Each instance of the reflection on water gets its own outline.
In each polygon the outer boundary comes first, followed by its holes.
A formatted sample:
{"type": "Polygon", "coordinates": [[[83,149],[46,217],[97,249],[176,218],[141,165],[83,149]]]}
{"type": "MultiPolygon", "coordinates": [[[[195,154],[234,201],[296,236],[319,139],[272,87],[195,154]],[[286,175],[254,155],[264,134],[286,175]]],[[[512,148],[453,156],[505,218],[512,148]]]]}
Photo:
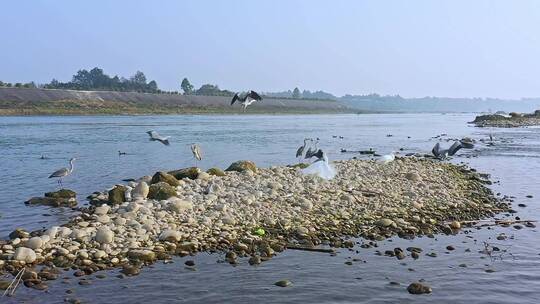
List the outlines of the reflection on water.
{"type": "MultiPolygon", "coordinates": [[[[496,145],[478,144],[474,150],[461,150],[453,162],[465,162],[499,181],[492,186],[495,192],[515,196],[517,215],[524,219],[540,219],[539,197],[540,165],[540,128],[517,129],[475,128],[466,124],[475,115],[405,114],[376,114],[370,115],[254,116],[160,116],[124,117],[0,117],[0,161],[5,180],[0,190],[0,236],[4,237],[17,226],[34,229],[66,221],[70,217],[67,210],[25,206],[21,203],[28,198],[56,188],[56,181],[46,178],[53,171],[66,165],[70,157],[77,156],[74,174],[65,180],[65,185],[77,191],[81,203],[89,193],[109,187],[125,178],[142,176],[156,171],[190,166],[194,164],[188,144],[196,142],[202,146],[205,158],[200,164],[207,168],[213,166],[224,167],[237,159],[251,159],[262,167],[295,162],[294,154],[304,137],[319,137],[330,159],[349,158],[352,154],[340,153],[340,149],[361,150],[372,148],[381,153],[402,150],[401,154],[430,151],[436,140],[431,137],[444,133],[450,138],[469,137],[486,140],[492,133],[496,145]],[[171,137],[171,147],[148,141],[146,131],[152,129],[171,137]],[[129,155],[119,156],[117,150],[125,151],[129,155]],[[518,208],[517,203],[525,203],[527,208],[518,208]],[[335,134],[345,139],[333,138],[335,134]],[[44,154],[48,159],[38,159],[44,154]]],[[[287,251],[258,267],[250,267],[246,261],[236,267],[218,263],[219,255],[201,254],[195,257],[197,272],[183,268],[184,257],[175,259],[176,263],[168,265],[158,264],[134,278],[120,280],[114,276],[118,271],[105,272],[107,279],[94,279],[91,286],[78,286],[74,277],[68,285],[57,282],[50,284],[50,293],[46,294],[28,289],[19,289],[16,298],[8,301],[32,303],[62,303],[67,287],[76,290],[72,296],[91,303],[112,303],[227,302],[250,303],[316,302],[421,303],[537,303],[540,288],[540,242],[536,229],[496,228],[476,230],[453,237],[421,238],[413,240],[392,239],[379,244],[382,251],[396,247],[420,246],[426,252],[437,251],[437,258],[423,256],[418,260],[406,259],[402,261],[375,255],[374,249],[342,250],[334,257],[325,254],[287,251]],[[512,253],[501,260],[492,261],[480,252],[484,241],[507,249],[512,253]],[[425,296],[411,296],[404,290],[408,284],[423,278],[433,289],[433,294],[425,296]],[[273,282],[285,278],[295,283],[291,288],[273,287],[273,282]],[[500,242],[494,238],[503,231],[510,238],[500,242]],[[457,250],[447,253],[445,247],[451,243],[457,250]],[[355,259],[352,266],[343,263],[355,259]],[[402,285],[390,285],[391,280],[402,285]],[[496,270],[489,274],[486,269],[496,270]]]]}

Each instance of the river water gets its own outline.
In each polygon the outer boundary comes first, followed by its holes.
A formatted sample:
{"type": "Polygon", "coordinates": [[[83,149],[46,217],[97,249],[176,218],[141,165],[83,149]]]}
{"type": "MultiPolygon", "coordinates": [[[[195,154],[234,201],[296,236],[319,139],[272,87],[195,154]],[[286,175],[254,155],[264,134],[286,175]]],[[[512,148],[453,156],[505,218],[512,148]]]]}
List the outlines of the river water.
{"type": "MultiPolygon", "coordinates": [[[[50,173],[68,164],[69,157],[77,157],[74,173],[63,181],[65,186],[76,191],[80,202],[93,191],[106,189],[125,178],[134,178],[161,170],[167,170],[195,165],[188,144],[198,142],[204,151],[204,159],[199,165],[205,168],[214,166],[225,167],[235,160],[249,159],[261,166],[281,165],[295,162],[294,154],[304,137],[319,137],[321,147],[327,151],[330,159],[351,158],[354,154],[339,152],[343,148],[350,150],[374,149],[382,154],[397,151],[401,153],[428,152],[438,140],[432,137],[445,133],[443,139],[469,137],[479,140],[493,136],[495,145],[477,144],[474,150],[461,150],[452,161],[466,163],[482,172],[492,174],[493,191],[514,197],[515,216],[531,220],[540,219],[540,128],[503,129],[493,128],[476,128],[466,123],[474,118],[474,114],[369,114],[361,115],[250,116],[120,116],[50,117],[0,117],[0,170],[5,177],[0,192],[0,237],[4,238],[17,226],[30,230],[65,222],[72,215],[69,210],[23,205],[26,199],[58,188],[56,181],[46,178],[50,173]],[[155,130],[172,138],[170,147],[148,141],[147,130],[155,130]],[[119,157],[118,150],[128,154],[119,157]]],[[[217,261],[223,256],[203,253],[189,259],[196,260],[196,271],[185,268],[183,262],[189,258],[175,258],[173,264],[158,263],[143,270],[139,276],[125,279],[115,278],[119,270],[104,271],[105,279],[94,278],[91,285],[79,286],[76,279],[67,273],[71,283],[67,284],[59,280],[51,282],[47,293],[21,288],[13,299],[0,298],[1,303],[62,303],[65,298],[76,298],[86,303],[357,303],[538,303],[540,299],[540,239],[536,228],[494,227],[490,229],[464,229],[459,235],[407,240],[396,238],[380,242],[378,248],[348,250],[341,248],[336,256],[288,250],[257,267],[248,266],[247,259],[234,267],[217,261]],[[437,257],[422,256],[416,261],[409,258],[402,260],[376,255],[375,251],[410,246],[422,247],[425,252],[437,252],[437,257]],[[410,295],[406,290],[407,284],[423,279],[434,291],[429,295],[410,295]],[[491,257],[481,252],[486,243],[502,249],[491,257]],[[272,283],[287,278],[294,284],[286,288],[275,287],[272,283]],[[507,234],[508,240],[496,240],[500,232],[507,234]],[[447,245],[453,245],[457,250],[447,251],[447,245]],[[66,295],[65,289],[72,289],[74,294],[66,295]]]]}

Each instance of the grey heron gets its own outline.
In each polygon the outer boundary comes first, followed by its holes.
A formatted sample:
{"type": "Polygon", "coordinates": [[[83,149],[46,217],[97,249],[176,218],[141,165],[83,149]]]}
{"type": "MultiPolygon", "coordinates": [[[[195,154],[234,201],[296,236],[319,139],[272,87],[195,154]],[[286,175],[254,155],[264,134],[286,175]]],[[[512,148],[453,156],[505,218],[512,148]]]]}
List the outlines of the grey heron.
{"type": "Polygon", "coordinates": [[[310,139],[306,138],[304,140],[304,144],[297,149],[296,156],[297,158],[302,157],[303,153],[307,146],[307,141],[310,139]]]}
{"type": "Polygon", "coordinates": [[[305,155],[305,159],[309,159],[315,156],[315,153],[317,153],[319,149],[318,150],[318,146],[319,140],[317,139],[313,144],[313,139],[310,139],[312,146],[309,147],[305,155]]]}
{"type": "Polygon", "coordinates": [[[125,152],[121,152],[119,149],[118,154],[119,156],[126,155],[128,154],[125,152]]]}
{"type": "Polygon", "coordinates": [[[252,90],[245,94],[242,94],[236,93],[233,97],[231,104],[232,105],[238,100],[243,107],[243,111],[245,112],[247,107],[253,103],[257,101],[261,101],[262,97],[256,92],[252,90]]]}
{"type": "Polygon", "coordinates": [[[62,168],[52,173],[49,177],[50,178],[59,178],[58,181],[59,184],[63,186],[62,183],[62,178],[63,178],[71,174],[72,173],[74,168],[73,163],[76,159],[77,158],[71,158],[69,162],[69,168],[62,168]]]}
{"type": "Polygon", "coordinates": [[[432,154],[437,158],[441,160],[443,160],[451,156],[455,155],[456,152],[462,148],[463,148],[462,144],[458,141],[456,141],[447,149],[441,149],[440,144],[441,143],[436,143],[432,150],[432,154]]]}
{"type": "Polygon", "coordinates": [[[170,145],[169,140],[170,137],[169,136],[165,137],[160,135],[155,131],[151,130],[146,132],[150,137],[150,141],[158,141],[164,144],[165,145],[170,145]]]}
{"type": "Polygon", "coordinates": [[[196,161],[201,161],[202,159],[202,150],[200,146],[198,144],[194,143],[189,147],[191,147],[191,151],[196,161]]]}

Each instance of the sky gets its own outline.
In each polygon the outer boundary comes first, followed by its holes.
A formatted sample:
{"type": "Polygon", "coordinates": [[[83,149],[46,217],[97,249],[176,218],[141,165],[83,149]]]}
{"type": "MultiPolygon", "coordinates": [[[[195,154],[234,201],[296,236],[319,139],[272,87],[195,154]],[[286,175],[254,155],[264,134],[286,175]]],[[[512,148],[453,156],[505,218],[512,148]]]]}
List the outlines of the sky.
{"type": "Polygon", "coordinates": [[[186,77],[197,87],[208,82],[233,91],[253,89],[265,92],[292,89],[324,90],[337,95],[378,93],[414,97],[430,96],[519,98],[540,96],[540,1],[424,0],[397,1],[377,0],[370,1],[276,0],[230,0],[226,1],[194,0],[175,1],[97,0],[88,1],[58,0],[2,1],[0,12],[0,81],[48,83],[52,78],[67,82],[78,69],[103,68],[107,74],[129,77],[139,70],[144,72],[148,79],[154,79],[162,89],[179,90],[182,78],[186,77]]]}

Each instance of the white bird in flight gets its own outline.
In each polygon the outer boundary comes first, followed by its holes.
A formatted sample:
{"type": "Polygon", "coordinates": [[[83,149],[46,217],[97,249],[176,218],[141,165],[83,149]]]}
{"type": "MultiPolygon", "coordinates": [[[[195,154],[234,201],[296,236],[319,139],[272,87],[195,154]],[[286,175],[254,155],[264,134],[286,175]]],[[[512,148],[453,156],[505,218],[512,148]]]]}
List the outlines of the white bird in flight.
{"type": "Polygon", "coordinates": [[[165,137],[160,135],[155,131],[151,130],[152,131],[147,131],[147,135],[148,133],[150,137],[150,141],[158,141],[164,144],[165,145],[170,145],[169,140],[170,137],[169,136],[165,137]]]}
{"type": "Polygon", "coordinates": [[[245,112],[247,107],[253,103],[257,101],[261,101],[262,97],[256,92],[252,90],[250,92],[246,94],[242,94],[236,93],[233,97],[231,104],[232,105],[238,100],[241,104],[243,107],[243,111],[245,112]]]}

